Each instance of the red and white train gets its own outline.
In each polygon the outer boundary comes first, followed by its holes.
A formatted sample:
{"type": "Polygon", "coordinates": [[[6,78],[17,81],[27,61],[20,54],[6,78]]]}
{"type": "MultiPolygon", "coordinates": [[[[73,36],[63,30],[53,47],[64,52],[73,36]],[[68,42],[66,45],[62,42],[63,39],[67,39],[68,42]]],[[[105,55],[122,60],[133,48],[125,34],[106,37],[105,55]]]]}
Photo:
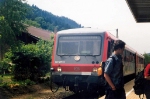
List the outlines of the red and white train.
{"type": "MultiPolygon", "coordinates": [[[[52,75],[52,79],[54,83],[65,88],[69,88],[70,91],[72,91],[76,92],[93,90],[96,92],[101,91],[100,78],[100,72],[102,64],[103,64],[112,53],[113,49],[113,44],[116,39],[117,41],[117,38],[108,32],[106,31],[102,31],[98,29],[86,28],[79,28],[75,29],[70,29],[61,31],[55,34],[54,40],[54,44],[52,57],[51,66],[52,75]]],[[[124,53],[122,57],[123,57],[124,71],[124,76],[126,77],[130,75],[135,75],[144,68],[144,57],[140,54],[131,48],[127,45],[126,45],[124,53]]]]}

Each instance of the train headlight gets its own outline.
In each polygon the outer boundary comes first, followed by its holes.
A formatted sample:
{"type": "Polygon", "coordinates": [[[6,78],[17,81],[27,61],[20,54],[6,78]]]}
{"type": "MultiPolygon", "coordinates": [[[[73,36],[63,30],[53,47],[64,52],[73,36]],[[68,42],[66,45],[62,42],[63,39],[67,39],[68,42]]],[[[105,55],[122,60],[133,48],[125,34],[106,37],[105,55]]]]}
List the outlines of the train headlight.
{"type": "Polygon", "coordinates": [[[98,76],[102,75],[103,71],[102,72],[102,67],[99,67],[97,72],[98,76]]]}
{"type": "Polygon", "coordinates": [[[100,62],[100,66],[102,66],[102,62],[100,62]]]}
{"type": "Polygon", "coordinates": [[[63,71],[62,70],[61,67],[58,67],[57,70],[59,72],[63,71]]]}
{"type": "Polygon", "coordinates": [[[53,72],[54,70],[54,68],[50,68],[50,71],[53,72]]]}
{"type": "Polygon", "coordinates": [[[93,72],[97,72],[97,68],[93,68],[93,72]]]}

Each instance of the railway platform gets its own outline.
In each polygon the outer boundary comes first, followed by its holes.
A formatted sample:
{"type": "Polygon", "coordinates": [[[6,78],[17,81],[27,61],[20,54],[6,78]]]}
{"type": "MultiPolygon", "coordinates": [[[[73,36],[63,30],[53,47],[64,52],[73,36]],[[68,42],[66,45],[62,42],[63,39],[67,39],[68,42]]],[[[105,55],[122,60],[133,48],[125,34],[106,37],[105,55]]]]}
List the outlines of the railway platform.
{"type": "MultiPolygon", "coordinates": [[[[129,81],[127,84],[126,82],[124,89],[125,87],[126,95],[126,99],[140,99],[139,96],[134,93],[133,84],[134,86],[134,80],[129,81]]],[[[104,96],[102,97],[98,99],[104,99],[106,97],[104,96]]],[[[147,99],[146,98],[145,94],[143,99],[147,99]]],[[[143,95],[140,96],[143,97],[143,95]]]]}

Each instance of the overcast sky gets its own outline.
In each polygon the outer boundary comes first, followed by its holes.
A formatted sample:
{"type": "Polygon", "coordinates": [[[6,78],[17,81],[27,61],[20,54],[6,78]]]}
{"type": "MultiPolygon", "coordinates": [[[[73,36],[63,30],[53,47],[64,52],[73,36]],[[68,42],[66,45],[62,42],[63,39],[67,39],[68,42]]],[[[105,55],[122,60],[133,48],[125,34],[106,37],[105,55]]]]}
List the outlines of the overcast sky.
{"type": "Polygon", "coordinates": [[[150,51],[150,23],[136,23],[136,22],[125,0],[27,0],[30,5],[34,4],[35,5],[42,9],[50,12],[56,15],[60,16],[64,16],[74,20],[83,26],[87,27],[98,28],[102,29],[111,30],[110,32],[115,35],[115,29],[118,28],[119,30],[119,38],[123,40],[130,46],[134,49],[143,54],[144,52],[149,53],[150,51]]]}

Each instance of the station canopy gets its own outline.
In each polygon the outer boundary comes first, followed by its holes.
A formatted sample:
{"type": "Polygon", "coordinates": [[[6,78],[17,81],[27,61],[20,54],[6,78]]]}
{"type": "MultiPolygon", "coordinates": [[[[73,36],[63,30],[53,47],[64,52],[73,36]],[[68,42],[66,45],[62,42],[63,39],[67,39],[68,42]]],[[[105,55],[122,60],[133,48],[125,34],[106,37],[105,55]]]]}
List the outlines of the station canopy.
{"type": "Polygon", "coordinates": [[[126,0],[127,3],[136,21],[140,23],[141,22],[150,22],[150,0],[126,0]]]}

